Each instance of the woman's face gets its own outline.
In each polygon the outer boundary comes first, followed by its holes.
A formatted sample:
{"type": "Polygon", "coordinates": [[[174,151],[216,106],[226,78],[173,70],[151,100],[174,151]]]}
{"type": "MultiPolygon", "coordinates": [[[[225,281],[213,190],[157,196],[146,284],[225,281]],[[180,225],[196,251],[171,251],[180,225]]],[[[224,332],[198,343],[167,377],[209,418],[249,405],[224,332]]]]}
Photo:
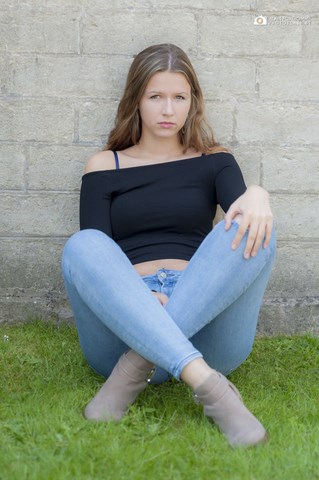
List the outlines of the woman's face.
{"type": "Polygon", "coordinates": [[[149,134],[153,136],[167,138],[176,136],[185,123],[191,106],[191,87],[183,74],[166,71],[154,74],[149,81],[144,92],[139,105],[139,109],[142,122],[142,136],[149,134]]]}

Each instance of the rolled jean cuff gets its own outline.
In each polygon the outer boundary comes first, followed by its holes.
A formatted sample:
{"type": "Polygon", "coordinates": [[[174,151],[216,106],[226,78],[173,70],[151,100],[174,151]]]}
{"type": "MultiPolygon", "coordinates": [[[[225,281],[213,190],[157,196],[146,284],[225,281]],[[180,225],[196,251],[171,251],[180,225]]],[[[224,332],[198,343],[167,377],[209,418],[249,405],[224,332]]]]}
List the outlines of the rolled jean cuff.
{"type": "Polygon", "coordinates": [[[172,371],[171,373],[179,382],[182,371],[185,367],[187,365],[194,360],[198,358],[203,358],[203,355],[198,351],[196,351],[184,358],[172,371]]]}

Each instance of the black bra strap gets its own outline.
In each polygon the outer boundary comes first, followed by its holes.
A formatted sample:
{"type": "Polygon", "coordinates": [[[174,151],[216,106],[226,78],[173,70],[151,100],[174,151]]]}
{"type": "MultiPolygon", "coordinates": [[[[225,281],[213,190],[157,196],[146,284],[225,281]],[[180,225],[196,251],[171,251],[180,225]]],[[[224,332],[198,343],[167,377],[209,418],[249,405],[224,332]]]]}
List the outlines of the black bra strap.
{"type": "Polygon", "coordinates": [[[116,151],[113,151],[114,156],[115,160],[116,168],[117,169],[121,168],[119,166],[119,162],[118,155],[116,151]]]}

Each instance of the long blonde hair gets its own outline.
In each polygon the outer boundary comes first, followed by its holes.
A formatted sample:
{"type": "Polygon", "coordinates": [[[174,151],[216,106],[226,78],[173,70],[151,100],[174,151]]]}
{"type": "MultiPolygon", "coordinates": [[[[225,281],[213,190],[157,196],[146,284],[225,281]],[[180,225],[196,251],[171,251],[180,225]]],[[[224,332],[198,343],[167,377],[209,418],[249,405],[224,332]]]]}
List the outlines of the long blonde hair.
{"type": "Polygon", "coordinates": [[[111,132],[104,150],[122,150],[137,144],[141,138],[142,129],[139,111],[139,104],[146,87],[150,79],[155,73],[169,71],[183,74],[191,87],[191,105],[187,119],[183,127],[179,132],[180,141],[184,152],[193,147],[196,151],[207,153],[217,150],[219,145],[215,141],[213,132],[205,117],[203,95],[195,72],[188,57],[182,49],[172,44],[167,43],[148,47],[138,54],[134,59],[129,70],[124,93],[119,104],[115,121],[115,126],[111,132]]]}

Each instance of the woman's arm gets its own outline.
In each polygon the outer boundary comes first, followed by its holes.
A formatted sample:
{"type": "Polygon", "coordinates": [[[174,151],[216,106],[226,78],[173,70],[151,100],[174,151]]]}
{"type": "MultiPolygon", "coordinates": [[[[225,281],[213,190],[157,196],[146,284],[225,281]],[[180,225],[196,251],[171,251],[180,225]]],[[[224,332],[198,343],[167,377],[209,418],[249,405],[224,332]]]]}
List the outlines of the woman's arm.
{"type": "Polygon", "coordinates": [[[216,175],[215,184],[216,197],[218,202],[226,213],[225,218],[225,227],[227,231],[230,228],[232,219],[236,219],[240,226],[232,244],[232,248],[236,249],[249,228],[249,233],[245,248],[244,255],[247,259],[251,256],[255,256],[265,236],[264,248],[268,247],[273,227],[273,217],[269,203],[269,195],[261,186],[253,185],[247,188],[244,181],[240,168],[235,159],[231,154],[224,154],[218,162],[219,170],[216,175]]]}
{"type": "Polygon", "coordinates": [[[82,178],[82,182],[80,196],[80,229],[97,229],[112,237],[112,231],[110,215],[110,209],[112,194],[112,186],[110,176],[108,170],[114,169],[114,158],[112,152],[99,152],[90,158],[85,168],[84,175],[82,178]]]}
{"type": "Polygon", "coordinates": [[[251,256],[255,256],[259,249],[264,238],[263,248],[267,248],[270,241],[273,225],[273,215],[270,206],[268,192],[261,187],[256,185],[252,185],[236,200],[232,204],[229,208],[225,216],[225,229],[228,230],[231,225],[231,221],[236,218],[240,225],[236,235],[232,244],[232,248],[236,249],[241,241],[247,229],[249,229],[248,239],[245,246],[244,256],[247,260],[251,256]]]}

